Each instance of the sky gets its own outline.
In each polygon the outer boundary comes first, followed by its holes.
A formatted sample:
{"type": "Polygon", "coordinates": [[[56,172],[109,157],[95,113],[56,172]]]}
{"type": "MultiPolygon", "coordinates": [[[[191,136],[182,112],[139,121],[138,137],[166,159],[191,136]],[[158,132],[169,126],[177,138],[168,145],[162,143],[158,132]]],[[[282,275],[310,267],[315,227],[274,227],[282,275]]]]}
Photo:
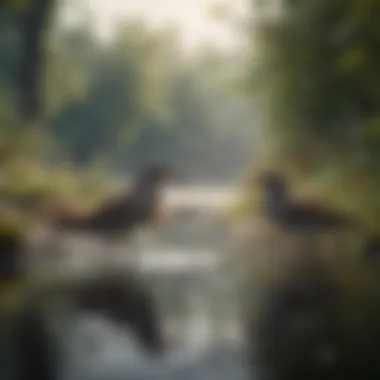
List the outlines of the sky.
{"type": "Polygon", "coordinates": [[[239,40],[238,35],[238,31],[236,27],[231,26],[231,21],[246,14],[248,0],[85,0],[91,9],[99,33],[105,37],[111,33],[114,25],[122,19],[134,16],[141,16],[153,23],[157,25],[168,25],[172,24],[176,25],[179,29],[180,36],[185,49],[191,49],[207,42],[211,43],[223,49],[229,49],[235,47],[239,40]],[[214,9],[218,9],[219,19],[213,18],[211,15],[214,9]]]}

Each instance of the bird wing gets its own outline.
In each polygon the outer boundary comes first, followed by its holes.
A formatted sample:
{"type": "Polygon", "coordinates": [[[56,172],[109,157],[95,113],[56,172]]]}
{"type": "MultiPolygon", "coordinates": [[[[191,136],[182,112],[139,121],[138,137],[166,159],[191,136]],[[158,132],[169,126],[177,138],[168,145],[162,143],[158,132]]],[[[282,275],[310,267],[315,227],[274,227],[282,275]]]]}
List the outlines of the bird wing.
{"type": "Polygon", "coordinates": [[[123,222],[125,225],[132,224],[137,216],[137,208],[130,198],[131,197],[120,197],[107,201],[101,205],[98,209],[88,216],[88,224],[93,228],[104,228],[118,225],[123,222]]]}
{"type": "Polygon", "coordinates": [[[354,218],[342,212],[334,210],[325,205],[318,204],[312,203],[299,203],[294,205],[292,209],[292,213],[291,218],[298,222],[306,225],[311,224],[317,226],[329,228],[337,227],[336,228],[342,227],[355,226],[356,222],[354,218]]]}

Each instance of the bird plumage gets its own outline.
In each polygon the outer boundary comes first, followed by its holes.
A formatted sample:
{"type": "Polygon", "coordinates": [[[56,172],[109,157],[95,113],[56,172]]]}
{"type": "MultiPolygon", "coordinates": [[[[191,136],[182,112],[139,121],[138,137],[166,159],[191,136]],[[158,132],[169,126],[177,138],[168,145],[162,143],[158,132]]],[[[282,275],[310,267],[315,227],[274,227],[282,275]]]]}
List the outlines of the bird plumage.
{"type": "MultiPolygon", "coordinates": [[[[328,209],[322,204],[299,202],[295,201],[290,197],[287,185],[284,176],[279,173],[271,172],[265,174],[262,180],[262,184],[264,199],[263,212],[269,220],[277,225],[282,229],[289,232],[304,233],[320,233],[332,231],[347,230],[353,231],[357,234],[362,235],[363,239],[362,253],[364,260],[371,262],[378,261],[380,256],[380,234],[369,233],[361,224],[359,219],[347,214],[333,210],[328,209]]],[[[308,243],[310,247],[310,241],[308,243]]]]}
{"type": "Polygon", "coordinates": [[[82,216],[67,217],[58,218],[54,224],[61,230],[98,234],[96,235],[119,235],[129,233],[135,228],[144,225],[154,219],[158,206],[160,191],[162,187],[171,177],[171,172],[164,167],[153,166],[148,168],[139,175],[131,190],[125,194],[113,198],[106,201],[97,209],[92,213],[82,216]]]}
{"type": "Polygon", "coordinates": [[[264,213],[270,220],[286,230],[313,231],[323,231],[356,227],[357,223],[356,219],[344,213],[335,210],[331,210],[321,204],[302,202],[296,201],[290,196],[287,183],[285,178],[281,173],[271,172],[265,174],[262,179],[263,198],[263,209],[264,213]]]}

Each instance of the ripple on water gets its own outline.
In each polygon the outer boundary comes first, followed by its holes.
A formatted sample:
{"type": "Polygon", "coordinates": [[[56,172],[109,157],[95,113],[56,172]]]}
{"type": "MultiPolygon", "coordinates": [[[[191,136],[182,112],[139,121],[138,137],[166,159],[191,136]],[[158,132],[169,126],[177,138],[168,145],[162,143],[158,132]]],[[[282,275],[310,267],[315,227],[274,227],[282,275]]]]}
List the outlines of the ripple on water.
{"type": "Polygon", "coordinates": [[[111,325],[100,319],[93,316],[80,316],[71,326],[71,333],[67,334],[66,347],[68,348],[62,380],[116,380],[121,379],[172,380],[218,380],[244,380],[246,374],[239,350],[236,346],[215,348],[211,345],[184,345],[168,353],[160,360],[148,359],[130,332],[111,325]]]}

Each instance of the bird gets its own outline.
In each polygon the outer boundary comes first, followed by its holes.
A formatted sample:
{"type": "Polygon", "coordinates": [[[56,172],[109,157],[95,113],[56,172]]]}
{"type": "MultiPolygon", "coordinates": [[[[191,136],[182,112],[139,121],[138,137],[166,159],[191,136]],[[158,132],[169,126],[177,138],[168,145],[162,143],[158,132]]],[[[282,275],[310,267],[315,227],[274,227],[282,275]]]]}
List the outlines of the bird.
{"type": "MultiPolygon", "coordinates": [[[[346,230],[353,231],[362,236],[361,258],[366,262],[371,263],[378,263],[380,258],[380,234],[367,231],[357,218],[339,211],[329,210],[321,204],[296,202],[289,194],[289,189],[285,177],[282,173],[274,171],[268,171],[261,177],[261,182],[263,194],[263,212],[268,219],[283,230],[287,232],[305,235],[310,238],[310,234],[321,234],[327,232],[335,232],[341,230],[346,230]]],[[[307,244],[310,250],[311,248],[310,239],[307,244]]]]}
{"type": "Polygon", "coordinates": [[[59,217],[54,221],[54,225],[58,230],[90,234],[112,239],[124,236],[129,234],[137,228],[148,224],[154,220],[159,204],[159,198],[162,187],[173,180],[177,177],[173,171],[162,165],[150,165],[143,170],[137,177],[130,191],[120,196],[107,200],[97,209],[93,212],[83,216],[65,216],[59,217]]]}
{"type": "Polygon", "coordinates": [[[323,204],[317,204],[309,202],[299,202],[291,197],[288,184],[285,177],[282,173],[275,171],[271,171],[264,173],[261,179],[261,185],[263,196],[263,206],[262,210],[267,218],[286,231],[293,232],[311,232],[320,233],[355,227],[359,224],[356,219],[350,215],[334,210],[327,209],[323,204]]]}
{"type": "Polygon", "coordinates": [[[350,214],[329,208],[323,203],[299,200],[291,195],[290,188],[285,175],[281,172],[273,170],[264,173],[260,179],[262,195],[262,214],[272,228],[274,227],[277,231],[285,240],[283,249],[290,254],[292,258],[290,263],[306,270],[307,267],[320,264],[321,256],[329,255],[332,249],[337,250],[342,250],[342,245],[347,240],[336,239],[341,233],[354,232],[358,232],[362,230],[358,220],[350,214]],[[285,246],[290,249],[285,249],[285,246]]]}
{"type": "Polygon", "coordinates": [[[180,176],[173,170],[166,165],[153,163],[144,167],[137,175],[129,191],[117,196],[106,199],[101,205],[92,212],[84,213],[70,207],[70,205],[56,208],[52,207],[47,211],[42,212],[43,225],[48,227],[50,235],[52,258],[56,260],[66,259],[69,251],[66,246],[67,238],[76,236],[98,241],[102,251],[101,255],[96,254],[97,264],[103,266],[136,265],[139,256],[134,234],[141,229],[157,221],[157,217],[163,215],[157,215],[161,208],[161,191],[164,186],[180,180],[180,176]],[[129,254],[125,256],[124,251],[126,241],[129,246],[129,254]]]}

